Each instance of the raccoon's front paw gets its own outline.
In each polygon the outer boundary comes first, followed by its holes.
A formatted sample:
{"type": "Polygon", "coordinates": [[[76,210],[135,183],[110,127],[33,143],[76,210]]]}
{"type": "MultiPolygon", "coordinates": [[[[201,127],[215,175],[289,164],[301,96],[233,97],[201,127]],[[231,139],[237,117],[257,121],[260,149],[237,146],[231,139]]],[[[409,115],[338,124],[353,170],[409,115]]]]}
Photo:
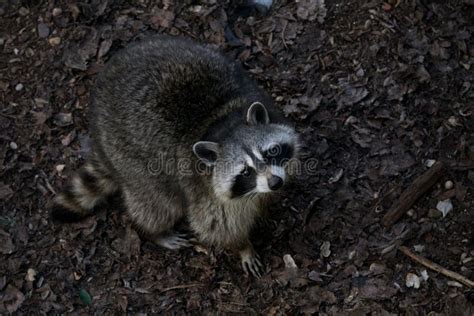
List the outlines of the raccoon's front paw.
{"type": "Polygon", "coordinates": [[[171,233],[157,237],[153,240],[155,244],[156,244],[165,248],[173,250],[177,250],[182,248],[194,246],[193,245],[191,238],[190,240],[188,235],[180,233],[175,232],[171,232],[171,233]]]}
{"type": "Polygon", "coordinates": [[[261,278],[264,267],[265,266],[261,263],[259,255],[252,249],[254,248],[248,248],[241,251],[240,252],[242,268],[247,276],[250,272],[254,277],[258,278],[261,278]]]}

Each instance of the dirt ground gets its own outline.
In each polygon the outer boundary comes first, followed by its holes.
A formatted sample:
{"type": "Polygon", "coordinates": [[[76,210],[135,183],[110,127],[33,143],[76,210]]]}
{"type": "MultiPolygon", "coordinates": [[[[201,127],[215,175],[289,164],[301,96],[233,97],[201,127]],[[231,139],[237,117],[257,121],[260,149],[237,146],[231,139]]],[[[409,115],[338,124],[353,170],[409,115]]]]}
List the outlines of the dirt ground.
{"type": "Polygon", "coordinates": [[[288,314],[356,315],[474,315],[474,289],[428,269],[397,251],[397,245],[406,245],[410,250],[474,281],[474,4],[473,0],[447,1],[409,0],[380,1],[278,0],[266,16],[228,1],[205,0],[163,1],[53,1],[42,1],[5,1],[0,4],[0,102],[0,314],[92,313],[112,315],[130,313],[209,314],[236,313],[277,315],[288,314]],[[128,43],[155,32],[186,36],[215,44],[241,63],[266,88],[289,117],[293,118],[306,143],[304,160],[317,158],[316,172],[302,174],[291,188],[272,207],[270,224],[256,228],[253,238],[267,269],[262,280],[243,277],[237,256],[199,247],[176,252],[166,251],[139,239],[118,207],[110,207],[83,222],[70,225],[53,225],[46,205],[88,153],[89,139],[86,114],[90,89],[96,75],[110,56],[128,43]],[[380,221],[408,186],[436,160],[444,162],[447,168],[437,183],[395,224],[385,229],[380,221]],[[293,258],[297,268],[289,267],[293,258]]]}

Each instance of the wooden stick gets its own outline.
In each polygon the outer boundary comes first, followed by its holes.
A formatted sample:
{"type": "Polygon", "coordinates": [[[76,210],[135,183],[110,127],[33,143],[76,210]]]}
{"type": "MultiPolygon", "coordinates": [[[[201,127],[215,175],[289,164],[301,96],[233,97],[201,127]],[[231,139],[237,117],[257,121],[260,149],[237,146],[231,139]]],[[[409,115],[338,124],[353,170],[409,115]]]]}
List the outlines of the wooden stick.
{"type": "Polygon", "coordinates": [[[390,227],[392,225],[402,217],[420,197],[434,185],[442,174],[444,168],[444,164],[442,162],[438,161],[428,170],[414,181],[401,195],[398,201],[385,215],[382,220],[382,224],[386,227],[390,227]]]}
{"type": "Polygon", "coordinates": [[[404,246],[400,246],[398,249],[407,256],[428,268],[440,273],[461,283],[469,287],[474,287],[474,282],[457,273],[450,270],[446,269],[439,265],[425,258],[411,252],[408,248],[404,246]]]}

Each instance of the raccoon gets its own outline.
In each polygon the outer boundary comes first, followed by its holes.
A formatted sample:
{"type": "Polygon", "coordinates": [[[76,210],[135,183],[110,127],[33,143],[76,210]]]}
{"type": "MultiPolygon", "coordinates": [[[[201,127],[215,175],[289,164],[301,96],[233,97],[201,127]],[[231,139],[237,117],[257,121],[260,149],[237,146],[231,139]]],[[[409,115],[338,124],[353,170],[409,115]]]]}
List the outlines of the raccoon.
{"type": "Polygon", "coordinates": [[[98,205],[114,194],[120,193],[129,216],[141,235],[166,248],[175,249],[191,245],[190,239],[174,230],[176,223],[186,217],[192,231],[201,243],[239,251],[244,272],[261,276],[263,266],[249,239],[249,234],[255,222],[263,213],[270,198],[286,184],[291,177],[300,147],[299,135],[274,105],[271,99],[238,65],[210,46],[184,38],[161,36],[154,36],[131,45],[115,54],[97,77],[95,87],[91,93],[90,124],[92,143],[91,157],[73,177],[67,188],[53,199],[52,216],[61,221],[77,221],[93,213],[98,205]]]}

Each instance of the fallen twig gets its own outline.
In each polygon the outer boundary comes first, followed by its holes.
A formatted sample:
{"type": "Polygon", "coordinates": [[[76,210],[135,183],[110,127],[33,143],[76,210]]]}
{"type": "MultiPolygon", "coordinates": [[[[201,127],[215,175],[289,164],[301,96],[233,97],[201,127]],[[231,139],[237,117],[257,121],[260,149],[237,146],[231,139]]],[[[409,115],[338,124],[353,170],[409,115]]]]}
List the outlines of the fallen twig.
{"type": "Polygon", "coordinates": [[[398,249],[407,256],[428,268],[440,273],[461,283],[469,287],[474,287],[474,282],[457,273],[450,270],[446,269],[439,265],[427,259],[412,252],[405,246],[400,246],[398,249]]]}
{"type": "Polygon", "coordinates": [[[191,284],[186,284],[174,286],[162,289],[161,292],[166,292],[171,290],[180,289],[195,287],[201,286],[203,285],[198,283],[195,283],[191,284]]]}
{"type": "Polygon", "coordinates": [[[401,195],[398,201],[385,215],[382,220],[383,226],[388,227],[392,225],[405,214],[418,199],[435,184],[441,175],[444,169],[444,165],[442,162],[438,161],[428,170],[414,181],[401,195]]]}

